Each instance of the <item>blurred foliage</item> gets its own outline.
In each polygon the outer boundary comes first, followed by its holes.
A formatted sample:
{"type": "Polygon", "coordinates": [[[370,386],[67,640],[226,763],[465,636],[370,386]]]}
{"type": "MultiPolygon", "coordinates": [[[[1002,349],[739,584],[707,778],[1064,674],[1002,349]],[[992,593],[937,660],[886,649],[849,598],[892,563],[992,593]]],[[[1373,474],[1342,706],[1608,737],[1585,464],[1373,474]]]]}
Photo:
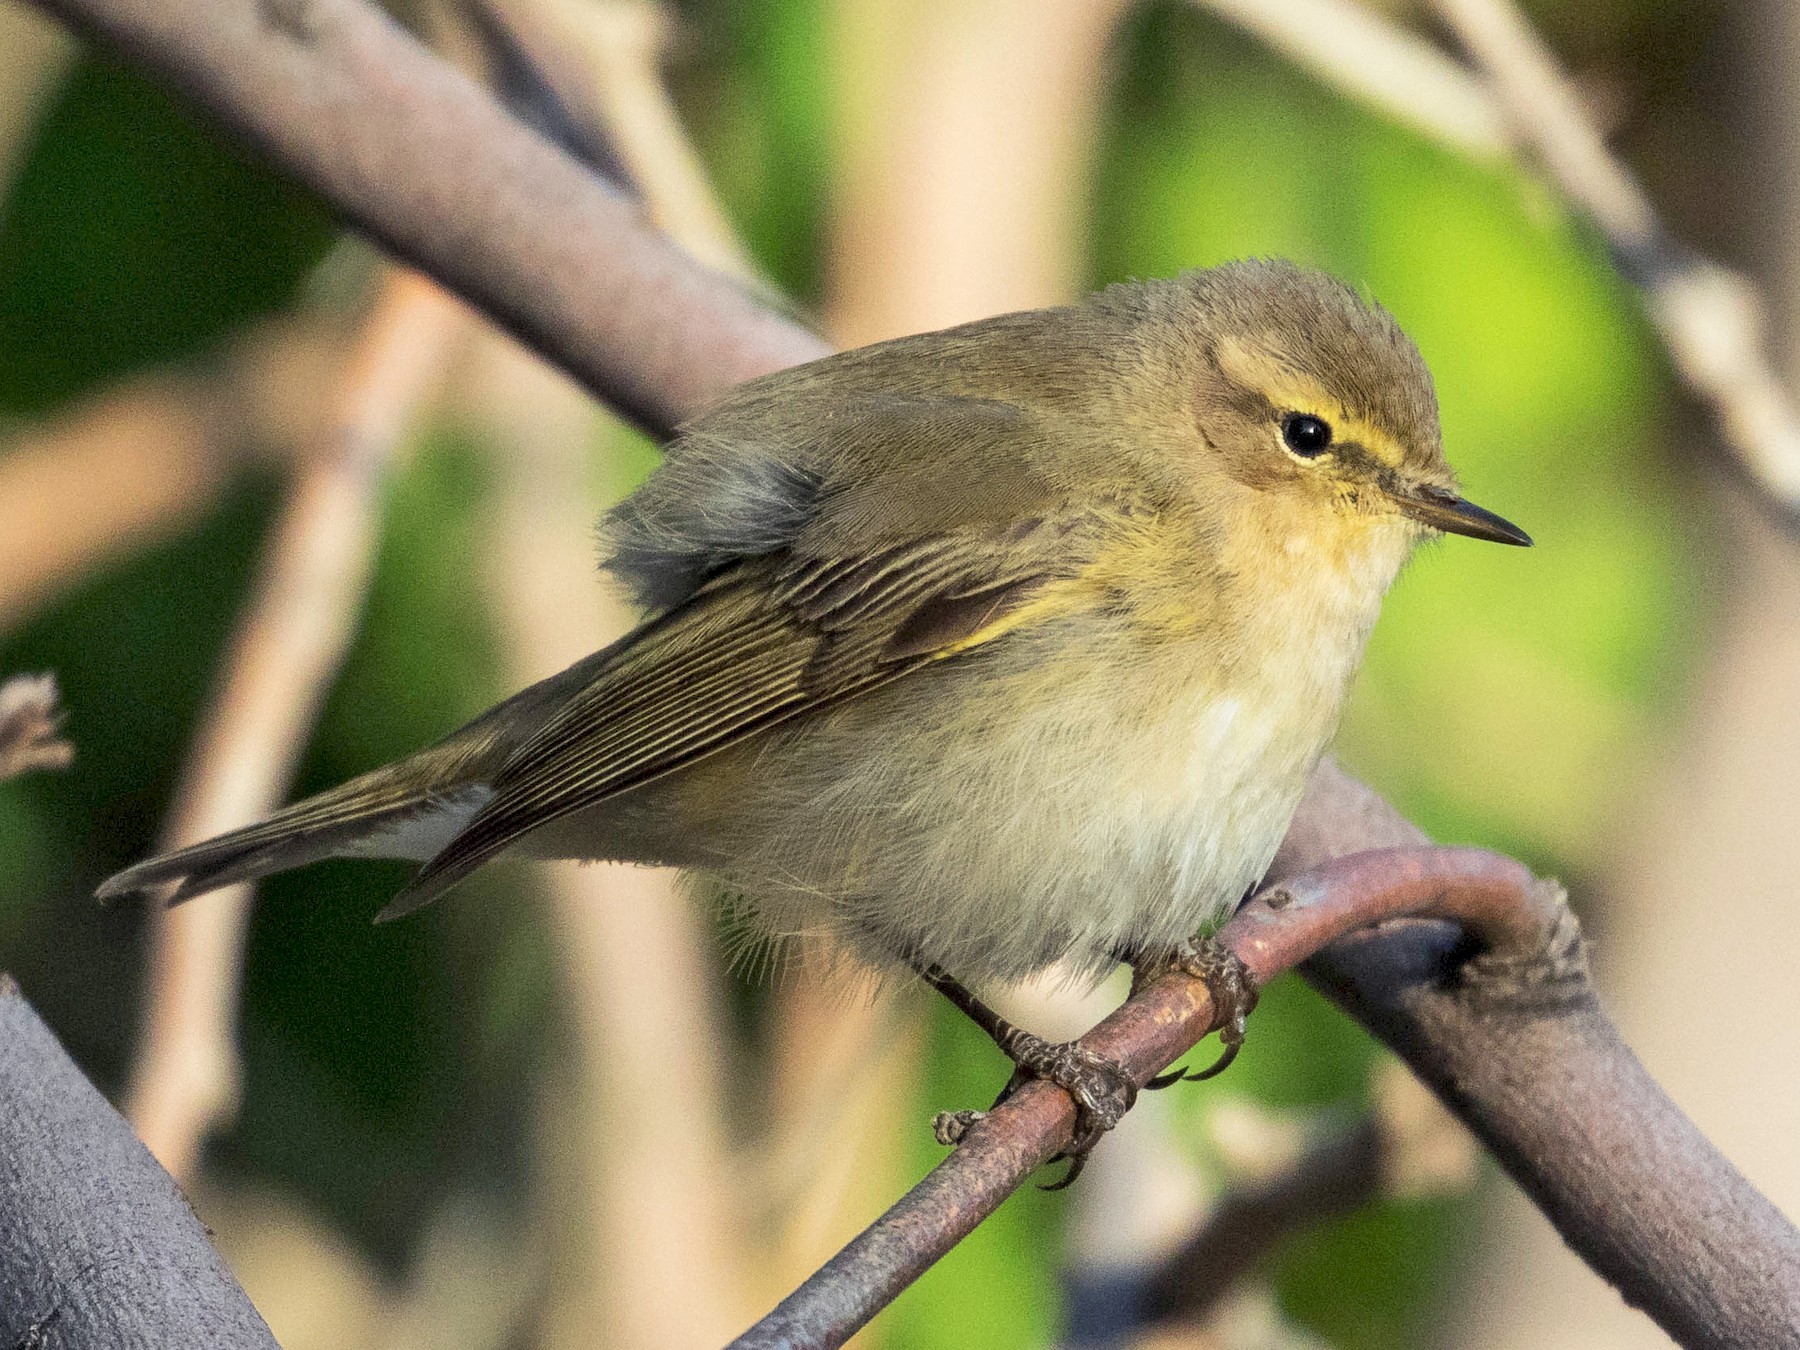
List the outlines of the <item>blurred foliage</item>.
{"type": "MultiPolygon", "coordinates": [[[[1448,448],[1472,496],[1526,525],[1540,542],[1530,554],[1452,543],[1428,551],[1404,577],[1379,628],[1341,745],[1345,757],[1439,837],[1498,845],[1551,868],[1592,868],[1620,792],[1648,753],[1643,728],[1678,686],[1701,603],[1687,485],[1670,456],[1661,369],[1633,308],[1595,246],[1516,175],[1472,168],[1349,104],[1193,9],[1172,1],[1140,7],[1124,28],[1093,186],[1095,284],[1253,254],[1284,254],[1364,282],[1416,337],[1438,376],[1448,448]]],[[[378,931],[366,925],[397,869],[336,863],[267,885],[252,934],[243,1016],[249,1084],[241,1121],[216,1152],[225,1168],[302,1196],[396,1272],[452,1184],[521,1194],[538,1078],[560,1051],[552,968],[525,875],[499,871],[440,909],[378,931]]],[[[80,755],[75,771],[0,786],[0,955],[86,1067],[116,1088],[132,1045],[141,919],[88,901],[96,880],[149,848],[249,575],[279,485],[255,473],[194,533],[94,579],[0,641],[0,670],[57,670],[80,755]]],[[[38,415],[137,367],[200,354],[252,317],[289,304],[332,240],[324,214],[131,74],[88,59],[64,88],[7,203],[0,237],[0,411],[38,415]]],[[[393,483],[377,577],[358,644],[313,740],[298,789],[316,789],[436,737],[501,693],[478,565],[487,489],[482,446],[434,434],[393,483]]],[[[824,294],[823,221],[832,167],[823,0],[690,0],[676,89],[723,195],[764,267],[806,304],[824,294]]],[[[1463,1206],[1387,1205],[1295,1242],[1274,1270],[1284,1308],[1335,1346],[1386,1347],[1415,1340],[1456,1257],[1463,1206]]],[[[1062,1197],[1025,1191],[902,1299],[883,1324],[891,1346],[1045,1346],[1056,1336],[1062,1197]]],[[[1291,981],[1268,992],[1240,1066],[1221,1084],[1174,1094],[1199,1140],[1207,1105],[1225,1092],[1302,1110],[1361,1100],[1374,1052],[1364,1036],[1291,981]]],[[[917,1113],[984,1100],[1002,1076],[994,1053],[948,1015],[935,1026],[917,1113]]],[[[1661,10],[1646,0],[1614,0],[1552,28],[1592,65],[1656,50],[1661,10]]],[[[919,1172],[937,1156],[921,1130],[905,1143],[919,1172]]]]}

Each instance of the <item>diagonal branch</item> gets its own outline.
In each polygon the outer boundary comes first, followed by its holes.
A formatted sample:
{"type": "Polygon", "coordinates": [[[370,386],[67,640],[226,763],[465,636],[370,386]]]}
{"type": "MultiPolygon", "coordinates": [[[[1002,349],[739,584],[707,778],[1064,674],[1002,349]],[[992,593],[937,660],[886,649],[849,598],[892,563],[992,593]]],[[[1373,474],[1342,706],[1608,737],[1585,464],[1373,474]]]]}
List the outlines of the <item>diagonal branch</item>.
{"type": "Polygon", "coordinates": [[[42,0],[41,7],[117,47],[208,107],[258,150],[407,262],[456,291],[642,426],[666,430],[745,378],[825,354],[825,346],[718,273],[708,271],[650,226],[640,204],[611,187],[507,113],[473,82],[425,50],[380,10],[362,0],[42,0]]]}
{"type": "Polygon", "coordinates": [[[1694,252],[1672,233],[1633,174],[1608,148],[1555,57],[1512,0],[1433,0],[1433,7],[1467,51],[1516,135],[1568,200],[1602,234],[1621,274],[1641,291],[1647,312],[1679,376],[1714,415],[1724,440],[1754,482],[1790,513],[1800,510],[1800,407],[1777,373],[1766,340],[1764,312],[1759,294],[1741,275],[1694,252]]]}
{"type": "Polygon", "coordinates": [[[1417,131],[1483,163],[1502,159],[1513,150],[1513,139],[1505,118],[1481,82],[1426,37],[1403,26],[1385,13],[1354,0],[1196,0],[1197,4],[1258,37],[1327,85],[1333,85],[1417,131]]]}
{"type": "MultiPolygon", "coordinates": [[[[1525,965],[1546,963],[1553,948],[1574,953],[1568,976],[1579,992],[1587,992],[1577,927],[1556,885],[1537,881],[1519,862],[1474,849],[1410,849],[1354,854],[1264,890],[1221,930],[1219,938],[1246,964],[1258,988],[1355,928],[1399,916],[1456,918],[1486,940],[1495,956],[1525,965]]],[[[732,1344],[732,1350],[821,1350],[841,1344],[982,1221],[1036,1170],[1068,1145],[1076,1116],[1070,1096],[1050,1083],[1031,1083],[970,1128],[957,1150],[763,1320],[732,1344]]],[[[1139,1089],[1223,1023],[1204,982],[1174,974],[1139,992],[1079,1040],[1088,1051],[1121,1064],[1139,1089]]]]}
{"type": "Polygon", "coordinates": [[[1605,143],[1573,84],[1512,0],[1432,0],[1431,6],[1475,61],[1474,72],[1404,26],[1351,0],[1195,0],[1199,4],[1262,38],[1315,76],[1457,151],[1483,163],[1521,152],[1529,155],[1564,201],[1597,230],[1621,275],[1636,291],[1676,373],[1713,417],[1724,445],[1759,491],[1789,513],[1800,511],[1800,413],[1769,352],[1761,296],[1745,277],[1692,249],[1670,230],[1639,183],[1605,143]]]}
{"type": "Polygon", "coordinates": [[[143,373],[83,400],[44,423],[26,426],[0,443],[0,630],[8,630],[111,561],[179,531],[204,512],[254,454],[292,455],[317,439],[316,389],[336,354],[336,344],[315,321],[271,320],[232,339],[221,354],[184,369],[143,373]]]}
{"type": "MultiPolygon", "coordinates": [[[[473,300],[646,426],[665,432],[739,380],[824,353],[824,344],[684,256],[647,226],[641,211],[505,114],[371,7],[346,0],[39,0],[201,100],[260,150],[402,256],[473,300]]],[[[1338,943],[1308,973],[1395,1049],[1481,1136],[1575,1247],[1685,1343],[1698,1346],[1800,1345],[1800,1238],[1661,1095],[1588,995],[1559,1003],[1475,996],[1459,981],[1462,935],[1449,923],[1413,923],[1338,943]]],[[[1315,777],[1273,874],[1290,877],[1347,852],[1421,842],[1421,834],[1379,797],[1326,762],[1315,777]]],[[[1071,1107],[1060,1092],[1022,1091],[1013,1109],[1027,1117],[1029,1145],[990,1159],[996,1175],[983,1180],[960,1154],[935,1172],[907,1209],[913,1220],[968,1229],[1066,1135],[1071,1107]]],[[[1151,1015],[1133,1070],[1173,1059],[1211,1020],[1203,998],[1165,983],[1146,993],[1179,1032],[1151,1015]]],[[[1145,1013],[1122,1011],[1097,1044],[1107,1049],[1145,1013]]],[[[1566,963],[1541,962],[1510,974],[1547,973],[1558,988],[1566,963]]],[[[1482,988],[1526,988],[1502,969],[1482,988]]],[[[1312,947],[1267,953],[1297,960],[1312,947]]]]}
{"type": "MultiPolygon", "coordinates": [[[[1551,1216],[1574,1247],[1685,1346],[1800,1345],[1800,1234],[1732,1168],[1652,1081],[1605,1021],[1590,986],[1580,929],[1556,884],[1537,880],[1520,863],[1477,849],[1402,848],[1350,854],[1265,888],[1219,934],[1260,984],[1311,959],[1313,977],[1385,1036],[1471,1125],[1551,1216]],[[1397,918],[1451,922],[1405,923],[1396,938],[1367,928],[1397,918]],[[1421,1035],[1421,1023],[1455,1027],[1454,1037],[1421,1035]],[[1554,1103],[1539,1101],[1538,1076],[1554,1084],[1554,1103]]],[[[1034,1082],[972,1127],[957,1151],[744,1336],[730,1350],[827,1350],[843,1342],[967,1234],[1070,1140],[1075,1110],[1066,1092],[1034,1082]]],[[[1219,1026],[1221,1020],[1202,982],[1173,975],[1138,993],[1080,1040],[1084,1048],[1123,1065],[1139,1088],[1219,1026]]]]}
{"type": "Polygon", "coordinates": [[[0,975],[0,1213],[0,1344],[19,1350],[65,1346],[206,1346],[226,1350],[276,1350],[276,1341],[219,1256],[184,1195],[87,1079],[36,1014],[10,976],[0,975]]]}

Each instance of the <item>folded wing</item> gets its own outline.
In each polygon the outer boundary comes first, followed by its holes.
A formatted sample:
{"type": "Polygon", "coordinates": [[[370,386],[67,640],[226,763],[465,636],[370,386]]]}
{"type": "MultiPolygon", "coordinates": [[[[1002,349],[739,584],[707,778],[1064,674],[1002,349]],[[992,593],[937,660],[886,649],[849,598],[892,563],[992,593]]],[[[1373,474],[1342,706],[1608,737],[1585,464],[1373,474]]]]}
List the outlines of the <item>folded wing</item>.
{"type": "Polygon", "coordinates": [[[923,665],[989,641],[1029,620],[1052,601],[1054,581],[1069,572],[1063,525],[1035,521],[1009,531],[1004,539],[970,536],[920,540],[854,559],[797,558],[789,552],[751,560],[721,573],[627,644],[509,757],[488,783],[493,796],[382,913],[391,919],[428,903],[524,835],[538,827],[669,774],[765,729],[900,678],[923,665]]]}

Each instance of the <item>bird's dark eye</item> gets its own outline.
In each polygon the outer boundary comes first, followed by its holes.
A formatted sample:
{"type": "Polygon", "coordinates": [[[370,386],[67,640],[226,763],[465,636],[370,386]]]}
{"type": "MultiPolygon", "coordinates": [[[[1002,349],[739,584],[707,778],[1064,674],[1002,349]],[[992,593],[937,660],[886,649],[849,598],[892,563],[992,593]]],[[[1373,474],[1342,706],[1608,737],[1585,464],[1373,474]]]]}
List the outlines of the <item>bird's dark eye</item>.
{"type": "Polygon", "coordinates": [[[1295,454],[1307,458],[1316,457],[1325,451],[1331,443],[1333,433],[1330,424],[1315,415],[1300,413],[1287,413],[1281,420],[1282,437],[1287,448],[1295,454]]]}

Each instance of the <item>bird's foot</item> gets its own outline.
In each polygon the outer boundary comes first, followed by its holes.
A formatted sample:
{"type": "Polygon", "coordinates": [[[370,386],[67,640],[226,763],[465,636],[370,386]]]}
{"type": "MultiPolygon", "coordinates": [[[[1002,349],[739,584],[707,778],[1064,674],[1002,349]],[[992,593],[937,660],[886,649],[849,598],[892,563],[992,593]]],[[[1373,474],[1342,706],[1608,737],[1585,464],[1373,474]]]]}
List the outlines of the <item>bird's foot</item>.
{"type": "MultiPolygon", "coordinates": [[[[1004,1020],[938,966],[923,964],[914,966],[919,975],[980,1026],[1015,1066],[1013,1073],[989,1110],[999,1107],[1027,1082],[1037,1079],[1056,1084],[1071,1096],[1077,1111],[1071,1143],[1056,1158],[1070,1160],[1069,1172],[1057,1183],[1044,1189],[1062,1189],[1073,1182],[1099,1138],[1115,1126],[1133,1104],[1139,1089],[1121,1065],[1096,1054],[1075,1042],[1051,1043],[1004,1020]]],[[[945,1147],[956,1147],[988,1113],[979,1111],[940,1112],[933,1120],[933,1135],[945,1147]]]]}
{"type": "Polygon", "coordinates": [[[996,1107],[1033,1078],[1053,1083],[1069,1094],[1076,1106],[1076,1120],[1069,1145],[1051,1161],[1066,1159],[1070,1165],[1061,1180],[1041,1188],[1048,1191],[1063,1190],[1076,1180],[1101,1137],[1116,1126],[1134,1103],[1139,1090],[1121,1065],[1090,1051],[1076,1042],[1050,1042],[1018,1029],[1001,1047],[1015,1063],[1015,1072],[995,1103],[996,1107]]]}
{"type": "MultiPolygon", "coordinates": [[[[989,1110],[998,1108],[1025,1084],[1036,1079],[1052,1083],[1068,1093],[1076,1106],[1076,1121],[1069,1145],[1050,1161],[1067,1160],[1070,1168],[1060,1180],[1041,1189],[1056,1191],[1069,1186],[1082,1171],[1091,1152],[1102,1136],[1116,1126],[1135,1101],[1138,1090],[1121,1065],[1091,1052],[1075,1042],[1054,1043],[1012,1027],[1002,1048],[1015,1063],[1015,1071],[989,1110]]],[[[971,1128],[990,1114],[984,1110],[942,1111],[933,1120],[933,1133],[940,1144],[951,1148],[961,1143],[971,1128]]]]}
{"type": "Polygon", "coordinates": [[[1225,1018],[1219,1031],[1222,1053],[1209,1068],[1195,1073],[1178,1068],[1150,1080],[1144,1087],[1156,1091],[1181,1081],[1203,1081],[1223,1073],[1236,1058],[1244,1041],[1248,1014],[1254,1009],[1259,994],[1251,970],[1217,937],[1205,936],[1191,939],[1163,957],[1134,963],[1133,992],[1168,973],[1178,971],[1204,982],[1215,1007],[1225,1018]]]}

